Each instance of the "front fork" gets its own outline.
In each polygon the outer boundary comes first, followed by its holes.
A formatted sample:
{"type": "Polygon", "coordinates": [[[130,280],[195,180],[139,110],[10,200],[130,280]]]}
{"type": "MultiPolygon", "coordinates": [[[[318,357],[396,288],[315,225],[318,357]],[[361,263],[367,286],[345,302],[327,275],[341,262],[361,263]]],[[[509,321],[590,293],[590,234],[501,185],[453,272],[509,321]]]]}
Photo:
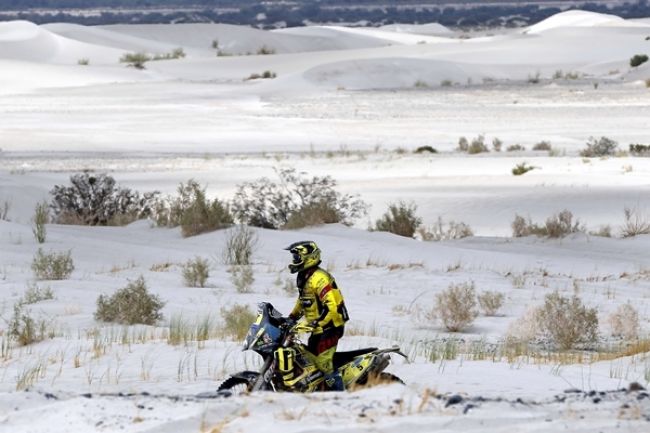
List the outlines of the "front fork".
{"type": "Polygon", "coordinates": [[[251,391],[258,391],[262,389],[267,380],[270,384],[270,378],[267,378],[267,374],[274,360],[273,356],[268,356],[265,361],[259,372],[258,376],[253,384],[251,391]]]}

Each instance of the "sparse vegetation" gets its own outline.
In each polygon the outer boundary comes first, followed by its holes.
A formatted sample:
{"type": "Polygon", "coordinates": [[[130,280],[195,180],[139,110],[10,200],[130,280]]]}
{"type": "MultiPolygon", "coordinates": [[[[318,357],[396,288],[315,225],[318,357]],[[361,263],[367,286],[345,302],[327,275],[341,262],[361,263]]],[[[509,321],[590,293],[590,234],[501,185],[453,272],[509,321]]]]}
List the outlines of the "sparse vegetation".
{"type": "Polygon", "coordinates": [[[524,174],[536,168],[534,166],[530,166],[525,162],[522,163],[518,164],[512,169],[512,174],[516,176],[519,176],[524,174]]]}
{"type": "Polygon", "coordinates": [[[331,223],[335,222],[349,224],[355,219],[367,213],[367,204],[356,196],[340,193],[335,190],[336,182],[332,177],[328,176],[321,177],[317,176],[310,178],[303,173],[299,173],[294,169],[281,169],[276,171],[279,179],[277,183],[265,177],[252,182],[247,182],[238,186],[233,201],[233,212],[240,223],[252,226],[275,229],[284,228],[295,213],[299,215],[291,222],[295,226],[297,218],[314,224],[314,216],[318,216],[318,211],[326,210],[319,219],[319,223],[331,223]]]}
{"type": "Polygon", "coordinates": [[[145,63],[153,59],[152,57],[145,53],[127,53],[123,55],[120,59],[121,64],[126,62],[127,66],[135,68],[139,70],[143,70],[147,68],[145,68],[145,63]]]}
{"type": "Polygon", "coordinates": [[[617,142],[607,137],[602,137],[598,139],[594,137],[590,137],[586,145],[587,147],[579,152],[582,157],[600,157],[605,156],[614,155],[618,146],[617,142]]]}
{"type": "Polygon", "coordinates": [[[624,238],[637,236],[638,235],[650,234],[650,217],[643,214],[637,209],[626,207],[625,206],[624,211],[625,222],[621,228],[621,234],[624,238]]]}
{"type": "Polygon", "coordinates": [[[528,83],[535,84],[536,84],[540,83],[541,79],[540,78],[540,72],[536,72],[535,74],[531,75],[529,73],[528,78],[528,83]]]}
{"type": "Polygon", "coordinates": [[[233,265],[228,269],[231,274],[231,280],[236,289],[238,293],[252,293],[252,286],[254,282],[254,276],[253,269],[251,265],[233,265]]]}
{"type": "Polygon", "coordinates": [[[585,231],[578,219],[573,223],[573,215],[569,210],[564,210],[559,213],[547,218],[545,225],[541,226],[533,223],[530,219],[526,220],[523,216],[517,215],[511,225],[513,232],[513,237],[523,237],[532,235],[545,236],[552,238],[558,238],[566,236],[570,234],[585,231]]]}
{"type": "Polygon", "coordinates": [[[506,151],[509,152],[524,151],[526,150],[525,147],[519,144],[514,144],[516,145],[511,145],[506,148],[506,151]]]}
{"type": "Polygon", "coordinates": [[[88,66],[90,64],[90,60],[87,58],[82,58],[77,61],[78,66],[79,65],[84,66],[88,66]]]}
{"type": "Polygon", "coordinates": [[[550,151],[552,150],[552,146],[550,142],[548,141],[542,141],[535,144],[532,149],[534,151],[550,151]]]}
{"type": "Polygon", "coordinates": [[[381,218],[376,221],[374,230],[379,231],[386,231],[400,236],[409,237],[413,237],[418,226],[420,226],[422,219],[416,215],[417,205],[414,203],[401,202],[390,204],[388,209],[381,218]]]}
{"type": "Polygon", "coordinates": [[[422,226],[418,227],[417,232],[423,241],[439,241],[459,239],[471,236],[474,234],[470,226],[463,222],[459,222],[451,221],[447,224],[444,223],[441,217],[439,217],[436,223],[428,227],[422,226]]]}
{"type": "Polygon", "coordinates": [[[32,230],[35,237],[38,243],[44,243],[46,239],[46,235],[47,233],[45,225],[49,222],[49,212],[48,203],[42,202],[36,205],[35,209],[35,213],[33,219],[34,226],[32,230]]]}
{"type": "Polygon", "coordinates": [[[460,137],[458,143],[457,150],[461,152],[467,152],[469,148],[469,142],[466,137],[462,136],[464,137],[460,137]]]}
{"type": "Polygon", "coordinates": [[[427,82],[418,79],[418,80],[415,81],[414,86],[416,88],[429,88],[429,86],[427,82]]]}
{"type": "Polygon", "coordinates": [[[257,54],[260,55],[271,55],[276,53],[276,51],[274,48],[264,45],[259,48],[258,47],[257,54]]]}
{"type": "Polygon", "coordinates": [[[100,295],[97,300],[97,309],[94,316],[96,320],[130,325],[135,324],[153,325],[163,318],[161,311],[165,303],[157,296],[148,292],[144,278],[142,276],[136,280],[130,282],[123,288],[118,290],[111,296],[100,295]]]}
{"type": "Polygon", "coordinates": [[[495,316],[498,312],[498,310],[502,307],[503,303],[505,297],[503,293],[498,292],[494,291],[486,291],[480,294],[479,294],[477,298],[480,306],[485,316],[495,316]]]}
{"type": "Polygon", "coordinates": [[[51,205],[54,215],[53,221],[60,224],[98,225],[123,225],[152,215],[159,192],[145,193],[141,195],[139,192],[126,188],[119,187],[113,177],[106,174],[93,174],[86,172],[70,176],[71,186],[57,185],[49,192],[53,196],[51,205]]]}
{"type": "Polygon", "coordinates": [[[639,326],[639,321],[638,312],[631,304],[627,303],[620,306],[608,317],[613,336],[621,337],[627,340],[632,340],[638,338],[639,326]]]}
{"type": "Polygon", "coordinates": [[[8,324],[8,335],[16,341],[19,346],[25,346],[44,340],[45,338],[46,325],[44,321],[37,322],[31,315],[30,311],[24,309],[23,303],[16,303],[13,308],[14,310],[13,315],[8,324]]]}
{"type": "Polygon", "coordinates": [[[442,80],[440,83],[441,88],[442,87],[449,87],[453,86],[453,84],[452,80],[446,79],[442,80]]]}
{"type": "Polygon", "coordinates": [[[472,140],[467,151],[468,154],[475,154],[489,152],[489,150],[485,143],[485,138],[482,134],[472,140]]]}
{"type": "Polygon", "coordinates": [[[230,229],[229,229],[226,235],[226,243],[223,252],[223,260],[225,264],[232,265],[250,265],[254,249],[256,248],[258,241],[257,234],[250,228],[244,225],[238,225],[230,229]]]}
{"type": "Polygon", "coordinates": [[[456,284],[450,285],[446,290],[436,295],[436,304],[435,308],[436,316],[439,318],[446,329],[451,332],[461,332],[471,325],[478,314],[476,307],[476,295],[473,282],[468,283],[456,284]]]}
{"type": "Polygon", "coordinates": [[[539,309],[537,315],[541,331],[555,344],[564,350],[571,349],[579,343],[594,344],[598,336],[598,326],[597,309],[584,306],[580,298],[576,296],[570,298],[562,296],[557,292],[546,295],[544,304],[539,309]]]}
{"type": "Polygon", "coordinates": [[[71,255],[71,251],[58,253],[55,252],[45,253],[39,248],[33,259],[31,267],[36,277],[41,280],[63,280],[68,278],[74,270],[74,264],[71,255]]]}
{"type": "Polygon", "coordinates": [[[629,153],[635,156],[650,156],[650,145],[638,144],[630,144],[629,147],[629,153]]]}
{"type": "Polygon", "coordinates": [[[256,73],[251,73],[244,81],[250,80],[261,79],[272,79],[277,77],[277,73],[267,70],[260,74],[256,73]]]}
{"type": "Polygon", "coordinates": [[[502,140],[498,139],[500,138],[494,137],[492,143],[492,147],[495,152],[501,152],[503,144],[502,140]]]}
{"type": "Polygon", "coordinates": [[[9,201],[5,200],[4,200],[0,206],[0,221],[10,221],[8,217],[8,213],[11,207],[11,203],[9,201]]]}
{"type": "Polygon", "coordinates": [[[28,287],[23,296],[21,303],[24,304],[32,304],[40,302],[46,300],[51,300],[55,298],[54,293],[50,287],[42,289],[37,285],[33,285],[28,287]]]}
{"type": "Polygon", "coordinates": [[[589,233],[590,235],[595,236],[604,237],[608,237],[608,238],[612,237],[612,229],[610,225],[602,225],[597,229],[599,230],[591,231],[589,233]]]}
{"type": "Polygon", "coordinates": [[[169,53],[157,54],[154,55],[150,60],[156,61],[163,60],[168,60],[184,58],[186,55],[183,49],[183,48],[178,47],[180,48],[176,48],[169,53]]]}
{"type": "Polygon", "coordinates": [[[425,145],[423,146],[419,146],[419,147],[415,149],[414,153],[418,154],[427,153],[438,153],[438,151],[436,149],[429,145],[425,145]]]}
{"type": "Polygon", "coordinates": [[[198,256],[193,259],[188,260],[183,266],[182,271],[183,279],[186,286],[191,287],[204,287],[209,277],[209,261],[198,256]]]}
{"type": "Polygon", "coordinates": [[[245,305],[236,304],[229,308],[221,308],[221,314],[225,322],[224,327],[224,332],[238,341],[241,341],[246,335],[251,324],[255,321],[257,314],[252,311],[249,306],[245,305]]]}
{"type": "Polygon", "coordinates": [[[644,63],[648,61],[649,58],[648,55],[642,54],[637,54],[630,58],[630,59],[629,63],[631,67],[637,67],[644,63]]]}
{"type": "Polygon", "coordinates": [[[155,218],[157,225],[172,227],[181,226],[181,232],[184,237],[192,236],[220,229],[233,224],[233,217],[228,206],[216,198],[211,200],[206,197],[205,189],[196,181],[191,179],[185,184],[181,183],[178,188],[178,196],[159,200],[156,205],[155,218]]]}

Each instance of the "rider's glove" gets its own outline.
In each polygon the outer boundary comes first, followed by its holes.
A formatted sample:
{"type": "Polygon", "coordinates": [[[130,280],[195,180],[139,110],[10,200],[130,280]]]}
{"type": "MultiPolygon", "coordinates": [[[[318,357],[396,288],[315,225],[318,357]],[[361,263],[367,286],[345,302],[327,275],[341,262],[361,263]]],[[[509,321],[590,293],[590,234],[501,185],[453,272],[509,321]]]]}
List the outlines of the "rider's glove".
{"type": "Polygon", "coordinates": [[[323,330],[321,326],[319,324],[318,320],[315,320],[309,323],[309,324],[312,328],[312,333],[317,334],[319,334],[323,332],[323,330]]]}

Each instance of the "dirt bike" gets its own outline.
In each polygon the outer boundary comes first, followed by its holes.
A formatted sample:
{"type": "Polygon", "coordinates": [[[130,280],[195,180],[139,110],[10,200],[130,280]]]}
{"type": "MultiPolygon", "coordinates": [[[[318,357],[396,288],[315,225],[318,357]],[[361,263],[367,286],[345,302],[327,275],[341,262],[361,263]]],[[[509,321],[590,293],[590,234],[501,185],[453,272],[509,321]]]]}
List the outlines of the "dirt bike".
{"type": "MultiPolygon", "coordinates": [[[[257,319],[250,327],[241,350],[252,350],[262,356],[264,362],[259,371],[243,371],[231,375],[220,384],[218,392],[230,395],[234,392],[247,392],[263,390],[297,392],[311,392],[329,389],[325,383],[325,375],[315,365],[315,357],[299,339],[297,335],[311,332],[312,328],[303,322],[296,322],[284,317],[269,303],[260,303],[257,319]]],[[[345,352],[336,352],[333,359],[334,369],[340,372],[346,389],[356,386],[370,385],[379,382],[392,382],[403,383],[398,377],[383,371],[389,365],[391,352],[407,358],[396,345],[386,349],[368,348],[345,352]]]]}

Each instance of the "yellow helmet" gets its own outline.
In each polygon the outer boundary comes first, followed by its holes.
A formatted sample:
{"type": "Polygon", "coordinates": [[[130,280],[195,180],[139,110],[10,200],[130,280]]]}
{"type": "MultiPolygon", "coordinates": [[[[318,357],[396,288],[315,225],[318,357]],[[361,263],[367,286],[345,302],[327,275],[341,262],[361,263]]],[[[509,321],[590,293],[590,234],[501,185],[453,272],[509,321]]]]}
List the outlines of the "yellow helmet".
{"type": "Polygon", "coordinates": [[[315,242],[311,241],[300,241],[292,244],[286,248],[292,255],[292,262],[289,266],[290,273],[295,273],[321,264],[320,255],[321,252],[315,242]]]}

